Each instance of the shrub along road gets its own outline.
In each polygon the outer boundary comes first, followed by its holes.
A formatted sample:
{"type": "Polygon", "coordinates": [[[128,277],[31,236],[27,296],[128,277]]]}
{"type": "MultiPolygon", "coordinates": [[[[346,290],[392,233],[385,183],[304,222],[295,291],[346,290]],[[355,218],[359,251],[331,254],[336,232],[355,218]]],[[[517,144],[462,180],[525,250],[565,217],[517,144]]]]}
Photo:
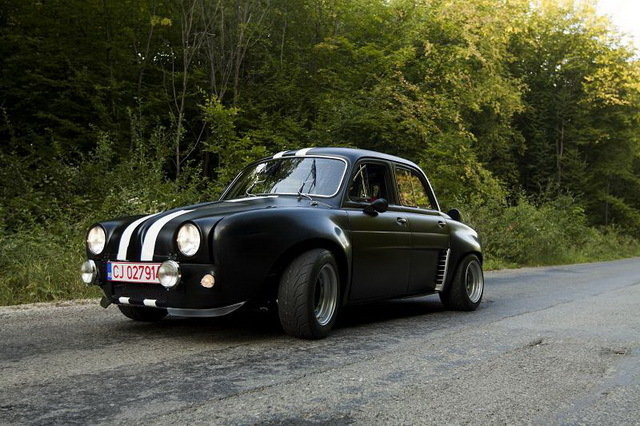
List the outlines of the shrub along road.
{"type": "Polygon", "coordinates": [[[256,312],[209,320],[170,319],[157,324],[137,324],[122,317],[114,306],[105,311],[92,302],[72,302],[62,306],[42,305],[0,308],[0,423],[180,423],[195,422],[218,423],[435,423],[638,423],[640,412],[640,258],[613,262],[489,272],[484,302],[476,313],[444,312],[436,296],[390,302],[348,309],[333,334],[323,341],[302,341],[284,336],[268,316],[256,312]]]}

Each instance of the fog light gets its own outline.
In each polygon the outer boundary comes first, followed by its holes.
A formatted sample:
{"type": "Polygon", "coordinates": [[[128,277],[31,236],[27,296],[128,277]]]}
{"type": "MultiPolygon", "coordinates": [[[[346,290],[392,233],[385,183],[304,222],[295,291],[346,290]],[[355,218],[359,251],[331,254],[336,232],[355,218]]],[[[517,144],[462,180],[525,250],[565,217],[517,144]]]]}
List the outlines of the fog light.
{"type": "Polygon", "coordinates": [[[167,289],[175,287],[178,283],[181,277],[180,268],[177,262],[170,260],[162,263],[158,271],[158,278],[161,284],[167,289]]]}
{"type": "Polygon", "coordinates": [[[202,278],[200,283],[202,287],[207,288],[211,288],[214,286],[215,282],[215,277],[211,274],[206,274],[202,278]]]}
{"type": "Polygon", "coordinates": [[[91,284],[95,281],[97,274],[97,268],[93,260],[86,260],[81,266],[81,280],[87,285],[91,284]]]}

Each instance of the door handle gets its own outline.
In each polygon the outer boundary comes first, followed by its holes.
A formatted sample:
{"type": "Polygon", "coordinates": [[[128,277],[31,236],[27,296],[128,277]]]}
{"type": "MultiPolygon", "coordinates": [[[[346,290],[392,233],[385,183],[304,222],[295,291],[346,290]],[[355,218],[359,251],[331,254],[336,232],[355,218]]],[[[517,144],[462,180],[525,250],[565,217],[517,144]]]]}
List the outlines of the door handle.
{"type": "Polygon", "coordinates": [[[438,221],[438,227],[443,228],[447,225],[446,224],[444,221],[438,221]]]}
{"type": "Polygon", "coordinates": [[[407,223],[407,219],[406,218],[398,217],[396,220],[398,224],[403,225],[405,225],[407,223]]]}

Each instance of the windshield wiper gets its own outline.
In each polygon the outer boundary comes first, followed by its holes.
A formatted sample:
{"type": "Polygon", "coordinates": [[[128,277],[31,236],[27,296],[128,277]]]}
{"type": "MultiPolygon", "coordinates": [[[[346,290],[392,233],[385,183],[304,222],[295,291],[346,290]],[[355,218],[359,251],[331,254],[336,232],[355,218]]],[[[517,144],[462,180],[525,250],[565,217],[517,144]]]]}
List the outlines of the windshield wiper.
{"type": "Polygon", "coordinates": [[[311,201],[313,201],[313,199],[308,193],[304,193],[299,190],[297,194],[298,196],[298,200],[299,200],[303,197],[307,198],[311,201]]]}
{"type": "Polygon", "coordinates": [[[301,199],[303,196],[307,198],[311,201],[313,201],[313,199],[309,194],[312,188],[316,187],[317,177],[316,161],[317,160],[313,159],[312,165],[309,173],[303,182],[301,186],[298,191],[298,199],[301,199]],[[308,180],[311,175],[312,181],[307,193],[303,193],[303,189],[308,180]]]}

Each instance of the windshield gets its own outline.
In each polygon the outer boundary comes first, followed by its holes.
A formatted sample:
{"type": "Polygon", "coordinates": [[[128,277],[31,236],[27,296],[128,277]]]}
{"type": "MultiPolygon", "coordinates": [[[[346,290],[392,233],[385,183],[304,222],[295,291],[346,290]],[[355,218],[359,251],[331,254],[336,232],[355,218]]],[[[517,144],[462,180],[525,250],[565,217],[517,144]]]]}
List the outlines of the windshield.
{"type": "Polygon", "coordinates": [[[346,168],[346,164],[343,160],[325,158],[303,157],[291,157],[265,161],[249,167],[244,170],[224,197],[227,200],[267,194],[294,195],[303,194],[329,197],[336,194],[338,190],[346,168]]]}

